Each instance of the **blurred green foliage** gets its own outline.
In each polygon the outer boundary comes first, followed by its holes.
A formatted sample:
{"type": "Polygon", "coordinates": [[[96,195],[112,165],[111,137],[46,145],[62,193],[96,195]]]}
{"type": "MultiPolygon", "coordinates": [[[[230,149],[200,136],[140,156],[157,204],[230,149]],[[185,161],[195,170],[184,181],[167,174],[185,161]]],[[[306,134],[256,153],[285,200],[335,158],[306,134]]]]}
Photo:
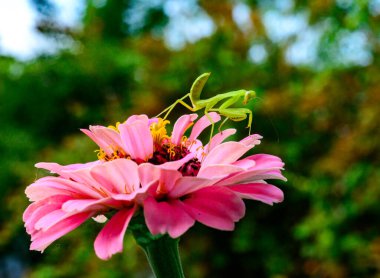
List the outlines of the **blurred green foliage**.
{"type": "MultiPolygon", "coordinates": [[[[223,232],[197,225],[182,238],[181,249],[185,274],[192,277],[380,277],[380,129],[379,125],[380,111],[380,5],[378,1],[199,1],[186,0],[189,15],[207,15],[214,29],[209,36],[196,40],[187,40],[180,48],[167,47],[167,28],[177,18],[165,10],[166,1],[109,1],[87,1],[81,29],[65,28],[56,24],[49,12],[52,7],[50,1],[33,1],[44,17],[37,28],[55,40],[71,40],[72,47],[53,55],[40,56],[32,61],[22,62],[10,57],[0,56],[0,182],[2,210],[0,217],[0,277],[17,277],[22,274],[28,277],[148,277],[150,272],[144,255],[129,233],[126,237],[124,251],[105,263],[96,257],[93,250],[93,242],[101,227],[99,223],[89,222],[50,246],[43,255],[29,251],[29,239],[24,230],[21,216],[28,203],[23,192],[26,186],[45,174],[32,166],[38,161],[53,161],[64,164],[96,160],[95,145],[78,130],[92,124],[111,125],[137,112],[153,116],[188,90],[195,77],[209,70],[212,74],[205,90],[205,96],[240,88],[255,89],[260,98],[250,106],[254,111],[253,131],[264,136],[263,144],[253,151],[279,155],[286,163],[287,183],[276,183],[285,191],[285,201],[272,207],[256,202],[247,202],[246,217],[238,223],[234,232],[223,232]],[[287,36],[287,24],[272,19],[298,18],[306,14],[305,26],[287,36]],[[302,35],[317,34],[315,49],[309,44],[312,39],[307,37],[302,45],[302,35]],[[297,62],[291,55],[292,48],[299,56],[306,52],[306,59],[297,62]],[[248,21],[239,23],[244,16],[237,10],[249,11],[248,21]],[[280,31],[276,36],[267,25],[275,24],[280,31]]],[[[239,123],[240,137],[248,134],[243,123],[239,123]]],[[[171,116],[174,120],[183,110],[176,108],[171,116]]],[[[202,31],[202,25],[192,28],[202,31]]]]}

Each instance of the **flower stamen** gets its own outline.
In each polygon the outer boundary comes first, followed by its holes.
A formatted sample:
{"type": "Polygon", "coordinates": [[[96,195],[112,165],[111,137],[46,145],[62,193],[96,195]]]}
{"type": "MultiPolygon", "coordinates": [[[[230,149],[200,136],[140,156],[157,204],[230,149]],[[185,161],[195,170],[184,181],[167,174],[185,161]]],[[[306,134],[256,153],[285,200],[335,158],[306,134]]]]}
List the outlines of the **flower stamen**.
{"type": "Polygon", "coordinates": [[[111,155],[109,155],[102,149],[98,149],[100,150],[96,150],[98,159],[102,161],[111,161],[116,159],[123,158],[130,159],[130,156],[126,154],[121,150],[115,149],[111,155]]]}
{"type": "Polygon", "coordinates": [[[158,122],[153,122],[150,126],[150,131],[152,135],[153,141],[155,145],[161,145],[164,140],[166,140],[170,138],[167,134],[166,127],[166,125],[170,123],[170,121],[166,120],[161,119],[163,118],[158,118],[158,122]]]}
{"type": "Polygon", "coordinates": [[[120,124],[120,122],[118,122],[114,125],[116,126],[110,125],[107,127],[110,128],[118,132],[119,132],[119,129],[118,128],[120,124]]]}

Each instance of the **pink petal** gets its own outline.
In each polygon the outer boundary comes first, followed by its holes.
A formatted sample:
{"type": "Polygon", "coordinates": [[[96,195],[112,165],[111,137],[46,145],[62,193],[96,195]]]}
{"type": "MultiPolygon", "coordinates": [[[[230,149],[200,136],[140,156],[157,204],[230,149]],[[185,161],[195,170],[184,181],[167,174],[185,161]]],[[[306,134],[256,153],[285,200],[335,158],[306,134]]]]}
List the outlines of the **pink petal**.
{"type": "Polygon", "coordinates": [[[118,132],[111,128],[109,128],[102,126],[90,126],[89,130],[85,129],[81,129],[81,131],[91,138],[95,143],[109,155],[113,153],[114,150],[120,148],[121,144],[121,140],[120,135],[118,132]]]}
{"type": "Polygon", "coordinates": [[[97,128],[94,132],[97,136],[101,138],[111,146],[121,146],[121,142],[120,135],[117,131],[112,128],[103,127],[101,128],[97,128]]]}
{"type": "MultiPolygon", "coordinates": [[[[35,224],[35,229],[45,231],[47,230],[56,224],[67,218],[73,214],[71,214],[59,209],[56,210],[52,211],[40,218],[35,224]]],[[[33,241],[33,236],[32,239],[33,241]]]]}
{"type": "Polygon", "coordinates": [[[173,170],[161,169],[159,183],[157,190],[157,192],[158,194],[167,193],[172,190],[173,186],[174,187],[177,180],[182,177],[181,172],[180,174],[177,170],[173,170]]]}
{"type": "Polygon", "coordinates": [[[61,204],[48,204],[37,208],[31,216],[25,221],[25,225],[26,231],[27,233],[33,236],[37,231],[35,224],[43,217],[51,212],[60,208],[61,204]]]}
{"type": "Polygon", "coordinates": [[[245,169],[246,170],[247,170],[255,166],[256,164],[257,163],[253,160],[247,159],[242,159],[240,160],[239,160],[233,163],[234,166],[237,166],[245,169]]]}
{"type": "Polygon", "coordinates": [[[260,139],[264,138],[261,135],[257,134],[253,134],[241,140],[240,143],[241,143],[251,148],[252,148],[256,145],[259,145],[261,143],[260,139]]]}
{"type": "MultiPolygon", "coordinates": [[[[197,139],[197,138],[205,128],[206,128],[212,124],[209,119],[205,116],[203,116],[196,122],[192,129],[192,131],[189,137],[190,142],[191,141],[197,139]]],[[[209,113],[208,113],[214,123],[218,122],[221,118],[220,115],[215,112],[211,112],[209,113]]]]}
{"type": "Polygon", "coordinates": [[[195,156],[199,161],[203,161],[203,159],[207,153],[207,151],[203,145],[203,144],[200,140],[196,139],[192,141],[189,147],[188,148],[190,152],[195,154],[195,156]]]}
{"type": "Polygon", "coordinates": [[[184,115],[179,118],[174,125],[171,138],[171,142],[176,145],[180,145],[182,138],[185,132],[190,126],[198,116],[197,114],[191,114],[189,115],[184,115]]]}
{"type": "Polygon", "coordinates": [[[280,158],[276,156],[265,154],[256,154],[245,158],[254,161],[255,161],[255,169],[282,169],[284,166],[284,164],[280,158]]]}
{"type": "Polygon", "coordinates": [[[170,169],[163,168],[162,165],[154,165],[146,163],[139,166],[139,173],[143,186],[148,186],[146,185],[152,186],[154,181],[158,181],[157,193],[166,193],[170,191],[174,187],[175,183],[178,179],[183,176],[176,170],[180,167],[175,167],[174,169],[168,168],[170,169]]]}
{"type": "Polygon", "coordinates": [[[116,213],[107,223],[98,235],[95,241],[94,246],[96,254],[100,259],[106,260],[110,258],[114,254],[122,251],[123,247],[123,241],[125,232],[132,217],[135,211],[135,207],[132,208],[121,210],[116,213]]]}
{"type": "Polygon", "coordinates": [[[194,177],[186,176],[178,179],[175,185],[169,193],[168,196],[171,198],[178,198],[191,193],[200,189],[204,187],[212,185],[215,181],[211,179],[206,179],[198,177],[194,177]]]}
{"type": "Polygon", "coordinates": [[[198,177],[203,178],[216,179],[220,179],[226,177],[230,174],[231,174],[244,171],[244,169],[238,166],[225,164],[216,164],[218,165],[213,164],[215,165],[210,165],[205,167],[201,167],[201,168],[197,176],[198,177]]]}
{"type": "Polygon", "coordinates": [[[117,159],[112,161],[106,162],[100,165],[93,167],[90,172],[91,176],[103,187],[107,188],[108,192],[119,193],[125,193],[129,194],[139,188],[140,182],[138,174],[138,166],[134,161],[126,159],[117,159]]]}
{"type": "Polygon", "coordinates": [[[137,121],[143,122],[145,125],[149,126],[149,123],[150,121],[147,115],[143,114],[139,115],[133,115],[128,118],[125,122],[125,123],[130,125],[131,124],[135,123],[137,121]]]}
{"type": "MultiPolygon", "coordinates": [[[[161,171],[159,167],[156,167],[156,166],[149,163],[143,163],[138,166],[138,171],[139,177],[141,184],[142,187],[145,187],[149,185],[154,181],[155,181],[159,180],[160,174],[161,171]]],[[[179,168],[174,168],[176,169],[180,168],[178,167],[179,168]]]]}
{"type": "Polygon", "coordinates": [[[218,183],[219,186],[231,185],[236,184],[249,183],[256,182],[260,180],[271,179],[278,179],[286,181],[286,178],[282,176],[281,171],[277,169],[277,170],[258,169],[260,170],[248,170],[244,172],[238,173],[237,174],[227,178],[218,183]]]}
{"type": "Polygon", "coordinates": [[[28,234],[34,234],[36,231],[35,225],[37,221],[46,215],[53,211],[61,208],[63,202],[67,201],[71,197],[67,196],[57,195],[34,203],[33,203],[27,208],[23,215],[23,220],[25,223],[26,230],[28,234]]]}
{"type": "Polygon", "coordinates": [[[56,205],[58,204],[59,206],[63,204],[66,201],[70,199],[70,196],[62,195],[55,195],[55,196],[34,202],[30,204],[24,212],[23,215],[23,221],[25,221],[33,215],[37,209],[46,205],[54,204],[56,205]]]}
{"type": "Polygon", "coordinates": [[[79,163],[77,164],[61,165],[56,163],[52,163],[42,162],[35,164],[35,167],[44,169],[48,170],[52,173],[56,173],[65,178],[70,178],[68,173],[66,172],[74,171],[79,169],[90,168],[101,163],[100,161],[93,161],[95,162],[91,162],[82,164],[79,163]]]}
{"type": "Polygon", "coordinates": [[[66,180],[56,177],[46,177],[38,180],[34,183],[30,185],[25,189],[25,193],[29,200],[33,202],[38,201],[57,195],[64,195],[71,196],[74,191],[69,187],[64,184],[66,180]]]}
{"type": "Polygon", "coordinates": [[[68,195],[85,196],[94,198],[98,198],[102,197],[99,191],[92,187],[69,180],[58,177],[45,177],[38,180],[34,183],[30,185],[26,188],[25,192],[30,201],[37,201],[55,195],[68,195]]]}
{"type": "Polygon", "coordinates": [[[65,219],[62,221],[56,224],[49,229],[45,231],[39,231],[34,237],[34,239],[30,246],[30,250],[36,250],[41,252],[53,242],[59,238],[73,230],[79,226],[85,221],[92,216],[92,213],[86,212],[85,213],[77,214],[65,219]]]}
{"type": "MultiPolygon", "coordinates": [[[[136,201],[135,199],[139,197],[139,195],[143,195],[149,188],[148,186],[147,188],[141,189],[137,191],[135,191],[130,194],[116,194],[112,195],[112,199],[115,201],[121,201],[123,202],[119,202],[121,207],[122,203],[123,204],[131,205],[134,201],[136,201]]],[[[140,196],[140,198],[144,198],[141,196],[140,196]]],[[[119,205],[115,205],[118,206],[120,206],[119,205]]]]}
{"type": "Polygon", "coordinates": [[[193,218],[185,211],[181,202],[177,200],[173,200],[157,202],[154,198],[150,197],[145,200],[144,205],[144,214],[147,226],[150,231],[153,235],[162,234],[168,233],[172,238],[176,238],[180,236],[188,230],[195,222],[193,218]]]}
{"type": "MultiPolygon", "coordinates": [[[[91,169],[93,168],[82,168],[84,169],[79,169],[71,171],[63,171],[63,173],[68,174],[71,180],[72,180],[80,184],[80,187],[86,187],[93,190],[97,192],[107,192],[108,194],[108,189],[100,184],[93,178],[91,174],[91,169]]],[[[100,194],[101,196],[104,194],[100,194]]],[[[103,164],[98,164],[101,165],[103,164]]]]}
{"type": "Polygon", "coordinates": [[[267,204],[271,205],[274,203],[282,202],[284,198],[284,194],[280,189],[275,186],[269,184],[257,183],[252,183],[250,184],[242,184],[229,186],[228,188],[232,190],[236,193],[242,198],[251,199],[261,201],[267,204]]]}
{"type": "Polygon", "coordinates": [[[222,230],[234,230],[234,223],[243,217],[245,213],[245,206],[243,201],[238,196],[227,189],[222,187],[211,186],[192,193],[190,196],[183,201],[189,213],[198,221],[205,225],[222,230]]]}
{"type": "MultiPolygon", "coordinates": [[[[133,204],[131,203],[141,204],[148,194],[154,194],[153,186],[156,189],[158,185],[158,181],[159,180],[151,182],[151,183],[139,188],[131,193],[129,194],[114,194],[111,196],[113,201],[122,201],[120,202],[121,206],[129,205],[133,204]],[[151,193],[149,193],[150,188],[151,189],[152,189],[151,193]]],[[[120,206],[120,205],[111,203],[110,206],[115,207],[116,207],[120,206]]]]}
{"type": "Polygon", "coordinates": [[[149,126],[153,123],[158,123],[159,119],[157,118],[151,118],[148,120],[148,124],[149,126]]]}
{"type": "Polygon", "coordinates": [[[188,154],[183,158],[179,160],[174,161],[166,162],[160,165],[155,165],[158,167],[162,169],[172,170],[176,170],[178,169],[184,164],[194,158],[196,154],[191,152],[188,154]]]}
{"type": "Polygon", "coordinates": [[[219,164],[228,164],[233,163],[243,155],[249,150],[251,149],[251,148],[241,143],[240,143],[232,141],[224,143],[223,143],[217,146],[213,149],[210,152],[206,157],[202,164],[202,167],[207,167],[208,165],[219,164]]]}
{"type": "Polygon", "coordinates": [[[227,129],[220,132],[213,136],[209,143],[204,147],[207,152],[211,151],[214,148],[218,145],[222,143],[226,138],[236,133],[236,129],[227,129]]]}
{"type": "Polygon", "coordinates": [[[153,153],[153,140],[150,131],[149,127],[145,121],[139,120],[134,120],[131,124],[125,123],[119,125],[119,129],[123,145],[125,150],[130,155],[132,159],[139,159],[145,161],[150,158],[153,153]]]}
{"type": "Polygon", "coordinates": [[[80,129],[80,130],[93,140],[96,144],[108,154],[111,154],[112,152],[109,148],[109,147],[108,143],[104,141],[104,139],[95,135],[91,130],[93,130],[97,128],[102,128],[102,126],[90,126],[90,130],[84,129],[80,129]]]}
{"type": "Polygon", "coordinates": [[[109,197],[107,198],[99,199],[79,199],[69,200],[62,205],[62,209],[64,212],[71,213],[77,213],[87,211],[101,211],[108,210],[106,206],[111,205],[116,206],[121,203],[116,203],[109,197]],[[114,203],[111,202],[113,201],[114,203]]]}

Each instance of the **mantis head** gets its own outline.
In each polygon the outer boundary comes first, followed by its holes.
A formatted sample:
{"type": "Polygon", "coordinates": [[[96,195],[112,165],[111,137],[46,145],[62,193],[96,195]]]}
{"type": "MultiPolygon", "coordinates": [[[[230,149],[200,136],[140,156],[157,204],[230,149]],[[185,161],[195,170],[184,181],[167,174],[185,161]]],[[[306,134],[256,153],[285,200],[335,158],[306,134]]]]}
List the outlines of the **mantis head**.
{"type": "Polygon", "coordinates": [[[252,99],[256,97],[256,95],[255,91],[251,91],[252,90],[248,91],[245,91],[243,102],[244,106],[245,105],[252,99]]]}

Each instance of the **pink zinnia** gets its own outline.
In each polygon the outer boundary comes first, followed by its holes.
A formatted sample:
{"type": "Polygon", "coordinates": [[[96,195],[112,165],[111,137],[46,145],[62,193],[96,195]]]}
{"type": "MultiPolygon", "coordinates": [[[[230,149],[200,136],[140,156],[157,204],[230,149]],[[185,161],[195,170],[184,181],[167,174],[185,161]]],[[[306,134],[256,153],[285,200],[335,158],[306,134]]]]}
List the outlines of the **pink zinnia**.
{"type": "MultiPolygon", "coordinates": [[[[141,208],[144,214],[146,224],[152,235],[168,233],[173,238],[181,236],[197,221],[213,228],[224,230],[234,230],[234,223],[244,216],[245,210],[243,199],[254,199],[269,204],[283,201],[283,192],[276,187],[265,182],[266,179],[285,179],[281,174],[284,165],[280,158],[271,155],[261,154],[252,155],[242,159],[240,158],[261,141],[261,135],[252,135],[238,142],[232,141],[222,143],[229,136],[235,133],[236,129],[227,129],[215,135],[208,144],[204,145],[197,137],[210,125],[210,121],[204,116],[194,124],[197,114],[181,116],[174,125],[171,136],[167,135],[166,126],[169,122],[159,118],[149,119],[146,115],[131,116],[125,122],[112,127],[94,126],[82,131],[92,139],[100,148],[98,155],[99,160],[85,164],[75,164],[64,166],[54,163],[37,163],[37,167],[46,169],[59,175],[39,179],[26,188],[26,193],[32,203],[24,213],[25,226],[32,239],[31,249],[42,251],[55,240],[74,229],[92,216],[96,219],[103,218],[106,212],[117,211],[100,232],[95,241],[95,252],[99,258],[105,259],[122,250],[123,236],[134,213],[141,208]],[[183,135],[193,125],[189,138],[183,135]]],[[[220,121],[220,116],[214,112],[209,114],[214,122],[220,121]]]]}

